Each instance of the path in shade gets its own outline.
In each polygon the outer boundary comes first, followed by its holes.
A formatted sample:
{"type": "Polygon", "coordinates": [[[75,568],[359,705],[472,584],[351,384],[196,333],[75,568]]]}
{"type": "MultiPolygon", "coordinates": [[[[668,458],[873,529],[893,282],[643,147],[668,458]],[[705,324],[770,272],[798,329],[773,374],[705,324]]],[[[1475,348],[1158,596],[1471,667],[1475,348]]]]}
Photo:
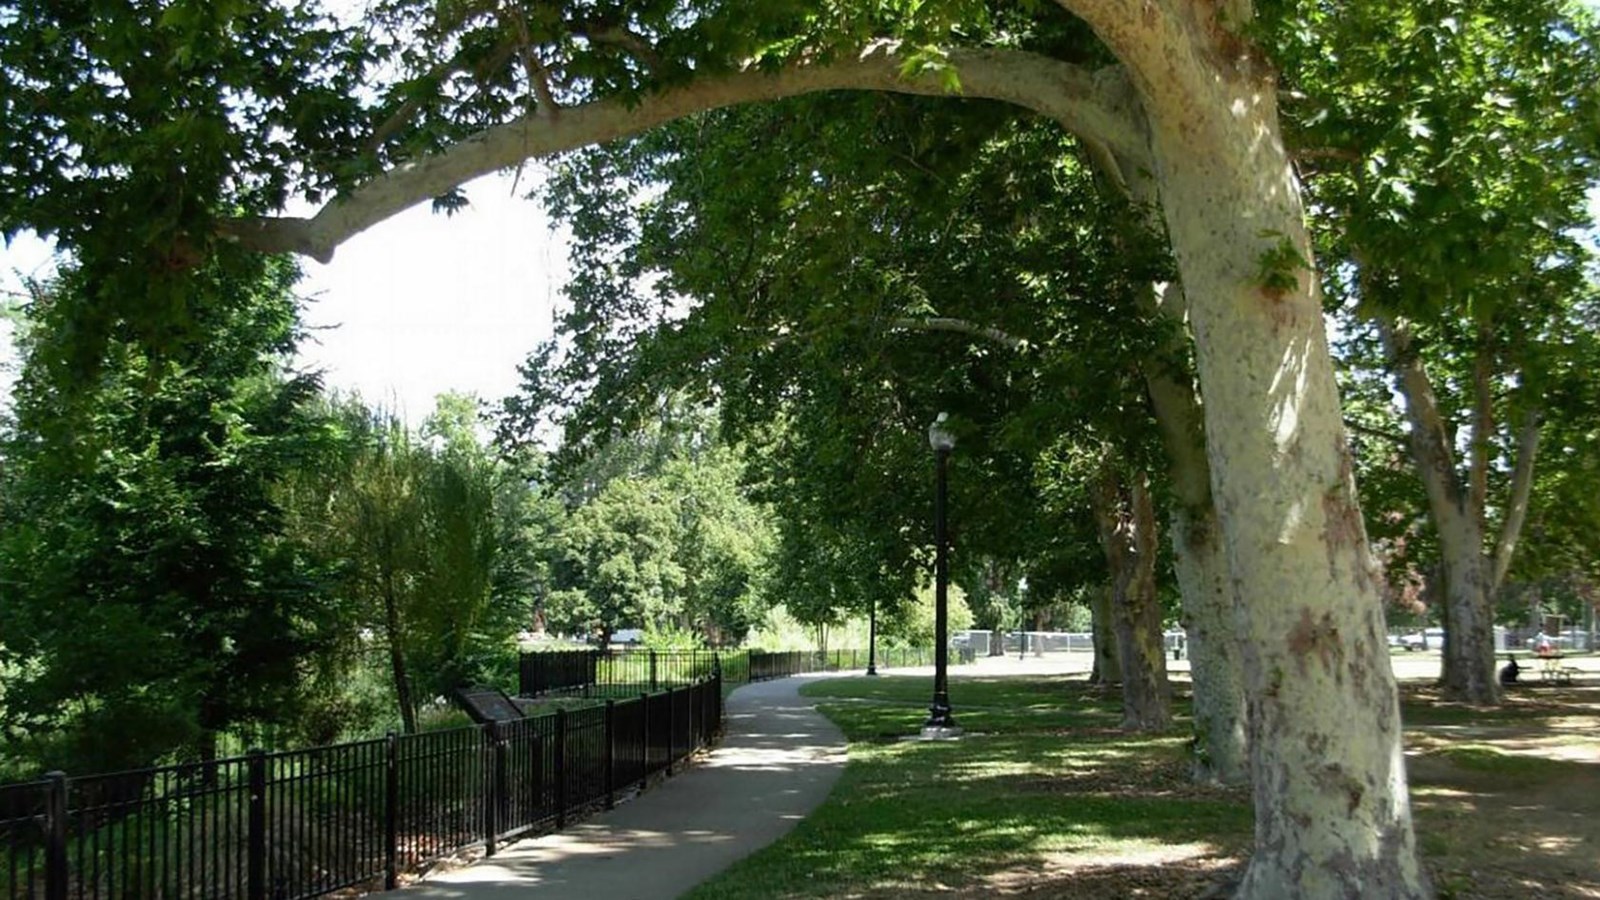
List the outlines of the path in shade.
{"type": "Polygon", "coordinates": [[[492,900],[514,896],[567,897],[576,900],[668,900],[682,894],[747,855],[779,838],[826,798],[845,765],[844,735],[797,693],[805,678],[791,678],[740,687],[726,701],[726,738],[707,758],[640,796],[558,833],[516,843],[477,864],[431,877],[404,890],[402,900],[492,900]]]}

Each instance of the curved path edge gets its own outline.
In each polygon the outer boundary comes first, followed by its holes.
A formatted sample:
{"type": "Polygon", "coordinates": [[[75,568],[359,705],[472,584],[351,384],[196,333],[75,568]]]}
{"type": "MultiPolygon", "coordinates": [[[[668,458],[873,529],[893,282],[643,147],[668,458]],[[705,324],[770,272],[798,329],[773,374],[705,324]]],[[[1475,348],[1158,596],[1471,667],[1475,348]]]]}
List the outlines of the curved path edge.
{"type": "Polygon", "coordinates": [[[586,900],[667,900],[678,897],[744,857],[779,839],[826,799],[845,766],[846,748],[843,734],[798,693],[799,686],[817,675],[744,685],[728,696],[724,740],[696,764],[630,801],[556,833],[518,842],[471,866],[438,874],[403,890],[410,900],[471,900],[508,896],[582,897],[586,900]]]}

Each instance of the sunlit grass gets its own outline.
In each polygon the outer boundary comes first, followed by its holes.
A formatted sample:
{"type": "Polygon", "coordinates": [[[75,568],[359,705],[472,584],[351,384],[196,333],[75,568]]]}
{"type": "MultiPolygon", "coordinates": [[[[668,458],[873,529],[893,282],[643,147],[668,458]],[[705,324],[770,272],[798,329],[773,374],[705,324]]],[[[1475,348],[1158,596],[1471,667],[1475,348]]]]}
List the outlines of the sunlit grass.
{"type": "Polygon", "coordinates": [[[996,876],[1066,858],[1132,857],[1182,845],[1189,852],[1235,849],[1249,839],[1249,804],[1241,792],[1199,790],[1188,783],[1183,734],[1133,738],[1115,731],[1120,699],[1062,679],[961,679],[951,684],[956,717],[968,734],[956,742],[904,741],[919,731],[931,696],[928,678],[884,677],[828,680],[807,685],[803,693],[824,700],[819,708],[842,728],[850,742],[850,763],[829,800],[784,840],[751,857],[694,892],[691,897],[831,897],[981,885],[996,876]]]}

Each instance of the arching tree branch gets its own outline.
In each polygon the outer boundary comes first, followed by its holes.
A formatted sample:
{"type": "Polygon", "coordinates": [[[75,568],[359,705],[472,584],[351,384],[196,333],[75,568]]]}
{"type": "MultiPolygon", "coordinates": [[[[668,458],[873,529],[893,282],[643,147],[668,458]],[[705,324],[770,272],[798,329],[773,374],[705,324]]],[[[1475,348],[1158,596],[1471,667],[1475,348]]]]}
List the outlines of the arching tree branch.
{"type": "MultiPolygon", "coordinates": [[[[904,56],[891,43],[880,43],[855,56],[823,63],[800,63],[772,74],[750,71],[705,78],[641,98],[601,100],[565,108],[558,117],[526,116],[481,132],[435,154],[396,167],[327,204],[312,219],[276,218],[235,220],[223,223],[222,232],[245,247],[264,252],[292,252],[327,261],[343,241],[402,211],[479,176],[514,166],[525,160],[633,135],[687,115],[744,103],[777,99],[828,90],[873,90],[933,96],[949,93],[937,74],[901,77],[904,56]]],[[[1094,72],[1041,55],[1011,50],[952,50],[947,58],[960,76],[962,96],[1012,102],[1055,119],[1072,132],[1141,159],[1148,155],[1143,121],[1118,68],[1094,72]]]]}
{"type": "Polygon", "coordinates": [[[895,318],[889,322],[889,329],[903,331],[941,331],[961,334],[979,338],[998,344],[1010,350],[1021,350],[1027,348],[1027,341],[998,328],[981,325],[967,320],[947,317],[913,318],[895,318]]]}

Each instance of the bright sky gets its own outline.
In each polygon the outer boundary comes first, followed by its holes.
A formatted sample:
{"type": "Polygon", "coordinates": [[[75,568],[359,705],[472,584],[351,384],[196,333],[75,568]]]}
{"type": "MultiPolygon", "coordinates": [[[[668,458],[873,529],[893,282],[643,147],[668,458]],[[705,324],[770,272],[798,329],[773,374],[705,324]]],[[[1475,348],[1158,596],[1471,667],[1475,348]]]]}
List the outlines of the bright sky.
{"type": "MultiPolygon", "coordinates": [[[[552,232],[539,204],[512,194],[513,177],[488,176],[467,186],[472,206],[453,216],[436,215],[424,204],[369,230],[342,246],[329,266],[306,260],[299,292],[310,299],[303,316],[313,335],[300,349],[300,366],[324,371],[326,386],[360,394],[369,402],[395,408],[417,424],[432,410],[434,396],[447,391],[472,392],[492,402],[516,390],[516,367],[552,330],[552,308],[566,277],[567,235],[552,232]]],[[[48,246],[26,235],[0,254],[0,293],[19,290],[18,274],[39,277],[51,271],[48,246]]],[[[0,322],[0,359],[10,360],[9,325],[0,322]]],[[[537,176],[532,165],[524,173],[517,195],[525,195],[537,176]]]]}

